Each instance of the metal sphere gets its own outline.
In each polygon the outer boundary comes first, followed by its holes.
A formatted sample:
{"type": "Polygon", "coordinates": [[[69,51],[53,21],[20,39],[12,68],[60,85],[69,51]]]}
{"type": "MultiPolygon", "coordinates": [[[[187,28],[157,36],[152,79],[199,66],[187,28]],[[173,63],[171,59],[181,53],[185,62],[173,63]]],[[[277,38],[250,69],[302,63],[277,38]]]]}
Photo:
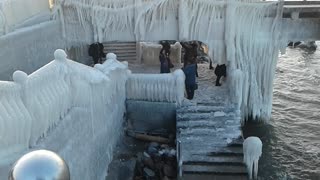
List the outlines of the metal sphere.
{"type": "Polygon", "coordinates": [[[9,174],[9,180],[70,180],[70,176],[69,169],[67,165],[63,159],[55,153],[50,151],[44,150],[38,150],[26,154],[19,159],[14,165],[11,170],[9,174]]]}

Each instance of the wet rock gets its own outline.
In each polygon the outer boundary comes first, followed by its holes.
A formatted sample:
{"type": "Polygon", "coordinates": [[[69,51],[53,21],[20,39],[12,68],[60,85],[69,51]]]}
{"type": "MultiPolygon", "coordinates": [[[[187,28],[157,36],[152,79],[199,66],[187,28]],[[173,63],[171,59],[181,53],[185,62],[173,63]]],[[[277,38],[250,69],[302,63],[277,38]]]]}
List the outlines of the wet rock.
{"type": "Polygon", "coordinates": [[[152,169],[156,168],[153,166],[155,166],[153,161],[151,157],[144,157],[143,160],[143,164],[147,167],[151,169],[152,169]]]}
{"type": "Polygon", "coordinates": [[[171,149],[168,154],[169,157],[175,157],[176,155],[176,150],[172,149],[171,149]]]}
{"type": "Polygon", "coordinates": [[[143,153],[143,158],[151,158],[151,156],[146,152],[143,153]]]}
{"type": "Polygon", "coordinates": [[[151,156],[155,156],[158,152],[158,149],[157,148],[153,146],[149,146],[147,150],[147,153],[151,155],[151,156]]]}
{"type": "Polygon", "coordinates": [[[149,145],[149,147],[153,147],[158,148],[160,146],[159,143],[155,142],[151,142],[149,145]]]}
{"type": "Polygon", "coordinates": [[[167,164],[166,163],[163,167],[163,172],[165,176],[171,177],[175,177],[176,176],[176,172],[173,167],[167,164]]]}
{"type": "Polygon", "coordinates": [[[167,144],[162,144],[160,147],[163,149],[169,148],[169,145],[167,144]]]}
{"type": "Polygon", "coordinates": [[[153,177],[155,176],[155,175],[154,171],[148,168],[145,168],[143,169],[145,177],[150,177],[148,178],[153,177]]]}
{"type": "Polygon", "coordinates": [[[166,176],[165,176],[160,180],[170,180],[170,178],[169,178],[166,176]]]}

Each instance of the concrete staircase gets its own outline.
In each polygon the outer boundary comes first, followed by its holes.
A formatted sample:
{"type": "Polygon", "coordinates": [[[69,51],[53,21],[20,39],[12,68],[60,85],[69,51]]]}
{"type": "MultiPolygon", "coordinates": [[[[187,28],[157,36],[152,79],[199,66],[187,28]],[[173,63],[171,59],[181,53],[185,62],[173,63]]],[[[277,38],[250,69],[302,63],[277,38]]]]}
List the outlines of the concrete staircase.
{"type": "Polygon", "coordinates": [[[198,102],[190,106],[184,106],[177,110],[177,143],[179,147],[178,154],[178,161],[180,164],[180,170],[182,174],[182,179],[186,180],[193,179],[210,180],[214,179],[233,180],[247,179],[247,173],[245,165],[243,163],[243,153],[242,146],[243,140],[241,130],[240,115],[233,104],[227,104],[223,102],[198,102]]]}
{"type": "Polygon", "coordinates": [[[137,58],[136,49],[136,42],[106,42],[108,43],[103,43],[104,47],[104,53],[106,54],[112,52],[116,54],[118,59],[118,60],[122,61],[135,62],[137,58]]]}

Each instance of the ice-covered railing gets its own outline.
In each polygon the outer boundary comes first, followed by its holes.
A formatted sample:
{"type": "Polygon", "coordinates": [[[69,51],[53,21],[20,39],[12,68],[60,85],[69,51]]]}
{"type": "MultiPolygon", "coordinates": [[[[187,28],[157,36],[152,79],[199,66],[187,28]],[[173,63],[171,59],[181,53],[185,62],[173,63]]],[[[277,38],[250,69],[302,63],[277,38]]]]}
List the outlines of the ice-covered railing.
{"type": "Polygon", "coordinates": [[[127,95],[127,99],[142,100],[149,101],[172,102],[176,102],[179,106],[184,98],[184,91],[185,87],[184,83],[185,79],[185,76],[182,70],[178,69],[172,73],[164,74],[132,74],[130,75],[126,85],[127,95]]]}
{"type": "Polygon", "coordinates": [[[5,157],[9,153],[20,152],[34,146],[36,144],[41,144],[42,138],[48,134],[60,121],[65,121],[67,115],[70,119],[70,112],[77,108],[90,114],[87,120],[91,125],[89,128],[92,139],[98,138],[99,139],[109,137],[107,143],[100,143],[105,145],[105,152],[109,152],[108,156],[103,162],[111,162],[112,150],[121,132],[122,117],[125,110],[125,86],[128,74],[127,63],[121,63],[117,61],[115,56],[108,55],[109,59],[102,65],[97,65],[95,69],[67,59],[64,50],[57,50],[55,53],[55,60],[46,65],[28,76],[28,75],[21,71],[16,71],[13,75],[14,82],[0,82],[0,146],[5,148],[0,148],[0,157],[5,157]]]}
{"type": "MultiPolygon", "coordinates": [[[[30,131],[32,124],[32,119],[29,112],[26,108],[24,104],[22,99],[21,86],[19,83],[15,82],[0,81],[0,148],[0,159],[6,158],[10,154],[16,153],[26,149],[29,145],[31,131],[30,131]]],[[[14,75],[14,77],[17,82],[19,78],[16,79],[14,75]]]]}
{"type": "Polygon", "coordinates": [[[25,104],[30,113],[32,114],[34,121],[31,131],[31,143],[34,144],[38,138],[42,136],[46,136],[46,132],[53,126],[57,124],[59,120],[62,120],[71,108],[71,90],[69,84],[69,70],[63,56],[59,55],[58,50],[55,54],[55,60],[54,60],[28,76],[25,84],[23,97],[25,100],[25,104]]]}

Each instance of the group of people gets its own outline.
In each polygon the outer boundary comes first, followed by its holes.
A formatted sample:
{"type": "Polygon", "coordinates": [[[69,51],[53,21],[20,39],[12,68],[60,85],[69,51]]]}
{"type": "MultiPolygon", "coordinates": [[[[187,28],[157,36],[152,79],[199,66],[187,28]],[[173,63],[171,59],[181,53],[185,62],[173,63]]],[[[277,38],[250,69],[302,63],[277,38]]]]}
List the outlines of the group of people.
{"type": "MultiPolygon", "coordinates": [[[[183,55],[184,64],[182,69],[186,76],[185,83],[187,95],[187,99],[193,99],[195,90],[197,90],[198,86],[196,81],[196,77],[198,77],[197,65],[199,52],[198,51],[201,46],[200,42],[194,41],[190,41],[188,42],[180,42],[182,46],[185,50],[184,57],[183,55]]],[[[174,66],[170,58],[171,50],[171,46],[170,42],[166,41],[161,41],[160,43],[162,46],[159,57],[160,63],[160,73],[170,73],[170,69],[174,67],[174,66]]],[[[102,43],[97,42],[90,45],[88,54],[93,57],[94,64],[101,63],[105,55],[103,51],[104,47],[102,43]]],[[[222,76],[226,77],[226,65],[222,64],[223,65],[217,65],[214,71],[217,77],[216,82],[216,86],[221,86],[220,81],[222,76]]],[[[210,60],[209,69],[213,69],[212,65],[212,61],[210,60]]]]}
{"type": "MultiPolygon", "coordinates": [[[[187,98],[191,100],[194,96],[194,92],[198,89],[198,85],[196,81],[196,79],[198,76],[197,65],[198,59],[198,49],[199,49],[201,45],[196,41],[192,41],[190,42],[181,42],[182,47],[185,49],[185,53],[183,57],[184,63],[184,65],[182,69],[186,76],[185,83],[187,95],[187,98]]],[[[159,58],[160,62],[160,73],[170,73],[170,69],[174,67],[169,57],[171,52],[170,49],[170,43],[166,42],[162,43],[161,43],[163,47],[160,52],[159,58]]],[[[217,65],[214,72],[215,73],[217,77],[216,82],[216,86],[221,86],[220,80],[222,76],[226,77],[226,65],[224,64],[220,64],[222,65],[217,65]]],[[[210,59],[209,69],[213,69],[212,62],[210,59]]]]}
{"type": "MultiPolygon", "coordinates": [[[[197,89],[196,77],[198,76],[197,69],[197,44],[191,43],[181,43],[184,48],[186,49],[184,57],[184,67],[181,69],[184,71],[186,78],[185,83],[187,95],[188,100],[189,99],[193,99],[195,90],[197,89]]],[[[161,49],[159,57],[160,63],[160,73],[170,73],[170,69],[174,67],[170,59],[170,52],[171,54],[170,47],[171,47],[169,42],[165,42],[161,43],[163,48],[161,49]]]]}

